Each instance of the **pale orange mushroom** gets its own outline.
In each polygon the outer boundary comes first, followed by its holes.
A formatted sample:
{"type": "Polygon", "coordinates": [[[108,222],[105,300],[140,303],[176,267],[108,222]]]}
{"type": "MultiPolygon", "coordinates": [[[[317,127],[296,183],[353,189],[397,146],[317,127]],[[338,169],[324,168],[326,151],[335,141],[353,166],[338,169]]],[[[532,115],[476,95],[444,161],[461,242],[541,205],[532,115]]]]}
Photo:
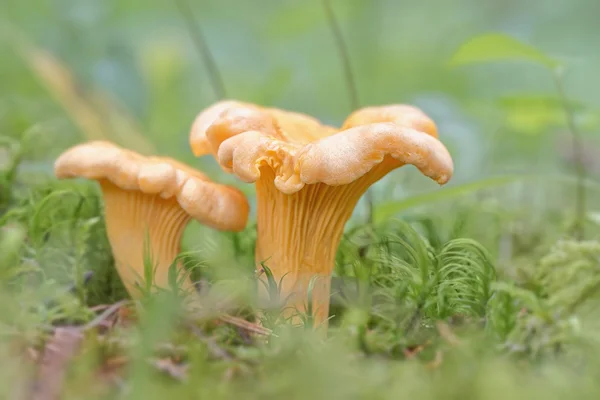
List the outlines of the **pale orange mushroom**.
{"type": "MultiPolygon", "coordinates": [[[[162,157],[146,157],[108,142],[96,141],[74,146],[63,153],[55,162],[55,173],[58,178],[74,178],[81,177],[98,181],[103,194],[107,234],[115,260],[117,270],[128,291],[133,298],[139,298],[141,293],[135,283],[144,287],[144,252],[149,249],[155,272],[153,285],[164,288],[168,286],[169,269],[179,253],[182,234],[189,221],[193,218],[208,226],[220,230],[240,231],[246,226],[249,206],[245,197],[238,189],[212,182],[200,172],[173,159],[162,157]]],[[[193,289],[191,282],[188,278],[184,283],[183,289],[193,289]]]]}
{"type": "Polygon", "coordinates": [[[211,116],[201,112],[196,121],[206,121],[201,126],[196,124],[190,135],[190,144],[196,155],[212,152],[224,170],[238,176],[243,182],[256,182],[257,210],[257,231],[256,258],[257,266],[264,261],[278,282],[283,277],[282,296],[288,296],[290,309],[306,310],[309,282],[315,276],[312,297],[315,323],[326,327],[329,309],[330,279],[335,261],[335,256],[346,222],[351,216],[358,201],[368,188],[391,171],[407,164],[415,165],[423,174],[444,185],[453,175],[453,163],[450,154],[437,137],[436,124],[419,109],[404,104],[360,109],[349,116],[340,130],[318,124],[313,118],[295,113],[229,101],[213,105],[211,116]]]}

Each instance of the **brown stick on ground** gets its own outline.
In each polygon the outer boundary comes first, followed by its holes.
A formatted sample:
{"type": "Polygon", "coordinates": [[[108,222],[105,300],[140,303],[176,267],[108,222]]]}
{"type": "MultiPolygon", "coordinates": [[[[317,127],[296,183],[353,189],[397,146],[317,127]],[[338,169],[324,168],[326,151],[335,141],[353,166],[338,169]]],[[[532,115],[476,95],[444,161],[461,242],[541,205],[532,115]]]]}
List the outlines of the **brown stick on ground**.
{"type": "Polygon", "coordinates": [[[46,345],[41,359],[36,378],[31,391],[30,400],[56,400],[60,399],[66,374],[70,360],[76,355],[79,350],[84,337],[82,332],[78,329],[73,327],[62,327],[55,330],[54,335],[46,345]]]}

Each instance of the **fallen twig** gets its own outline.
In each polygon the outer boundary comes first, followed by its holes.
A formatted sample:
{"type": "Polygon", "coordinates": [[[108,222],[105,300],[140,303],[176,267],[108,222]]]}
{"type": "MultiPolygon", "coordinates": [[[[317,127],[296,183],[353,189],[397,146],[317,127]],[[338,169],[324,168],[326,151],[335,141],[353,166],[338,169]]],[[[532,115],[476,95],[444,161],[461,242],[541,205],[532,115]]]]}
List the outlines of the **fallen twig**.
{"type": "Polygon", "coordinates": [[[269,336],[274,335],[271,329],[263,327],[259,325],[245,320],[241,318],[224,314],[218,317],[222,321],[238,327],[246,330],[253,333],[265,336],[269,336]]]}
{"type": "Polygon", "coordinates": [[[80,329],[71,327],[55,328],[54,335],[46,345],[43,352],[41,360],[32,389],[29,399],[34,400],[50,400],[59,399],[61,394],[65,377],[69,362],[78,352],[84,337],[80,329]]]}
{"type": "Polygon", "coordinates": [[[151,364],[160,371],[166,373],[171,377],[179,381],[185,381],[187,378],[187,365],[174,363],[171,359],[167,358],[162,359],[154,359],[150,360],[151,364]]]}
{"type": "Polygon", "coordinates": [[[118,311],[125,305],[130,302],[127,300],[122,300],[118,302],[105,309],[105,311],[100,314],[95,318],[91,321],[84,325],[79,329],[86,331],[95,328],[101,324],[111,316],[118,311]]]}
{"type": "Polygon", "coordinates": [[[439,368],[442,364],[443,360],[443,355],[442,351],[438,350],[437,350],[435,354],[435,358],[433,360],[426,364],[426,367],[430,369],[435,369],[439,368]]]}
{"type": "Polygon", "coordinates": [[[437,321],[436,324],[437,329],[441,337],[448,343],[453,346],[457,346],[462,344],[461,340],[453,333],[449,325],[442,321],[437,321]]]}

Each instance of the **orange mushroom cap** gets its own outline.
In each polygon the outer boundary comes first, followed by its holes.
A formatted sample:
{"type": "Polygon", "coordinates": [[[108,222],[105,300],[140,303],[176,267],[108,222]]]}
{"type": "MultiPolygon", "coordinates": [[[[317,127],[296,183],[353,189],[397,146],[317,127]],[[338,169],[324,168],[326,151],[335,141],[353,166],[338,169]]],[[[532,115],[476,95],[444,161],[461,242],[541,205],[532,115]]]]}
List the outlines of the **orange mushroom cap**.
{"type": "Polygon", "coordinates": [[[272,108],[265,108],[252,104],[229,100],[216,103],[199,113],[194,122],[190,134],[190,146],[196,157],[213,152],[214,145],[222,142],[232,136],[248,131],[258,131],[264,134],[289,142],[304,143],[324,137],[335,132],[335,128],[323,125],[315,118],[299,113],[272,108]],[[207,132],[210,127],[212,132],[211,137],[207,136],[207,132]]]}
{"type": "Polygon", "coordinates": [[[249,211],[248,203],[242,192],[233,187],[214,183],[204,174],[176,160],[165,157],[145,157],[132,151],[121,148],[111,143],[102,141],[93,141],[75,146],[61,155],[55,162],[55,173],[58,178],[71,178],[80,177],[96,180],[107,180],[122,190],[137,191],[146,194],[155,194],[164,199],[175,198],[182,209],[199,222],[216,229],[239,231],[245,227],[249,211]]]}
{"type": "Polygon", "coordinates": [[[301,189],[303,185],[321,182],[331,185],[341,185],[349,183],[363,175],[388,156],[398,161],[397,166],[413,164],[425,175],[444,185],[454,173],[452,159],[446,148],[437,138],[437,129],[433,121],[417,108],[406,105],[393,105],[363,108],[351,114],[344,123],[340,131],[320,124],[313,118],[300,114],[243,103],[228,101],[216,104],[200,114],[190,136],[190,141],[196,154],[213,153],[225,171],[234,173],[247,182],[255,182],[260,174],[260,167],[269,166],[275,171],[275,186],[284,193],[292,193],[301,189]],[[210,119],[212,124],[205,123],[210,119]]]}

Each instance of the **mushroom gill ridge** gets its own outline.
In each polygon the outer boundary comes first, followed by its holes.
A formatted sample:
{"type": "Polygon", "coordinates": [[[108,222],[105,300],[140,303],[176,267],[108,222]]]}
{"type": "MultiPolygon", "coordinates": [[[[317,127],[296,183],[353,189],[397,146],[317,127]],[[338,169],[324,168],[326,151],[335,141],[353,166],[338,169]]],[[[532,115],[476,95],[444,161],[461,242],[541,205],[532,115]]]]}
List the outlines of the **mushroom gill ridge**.
{"type": "MultiPolygon", "coordinates": [[[[314,311],[313,316],[317,325],[326,324],[329,308],[330,278],[335,262],[335,257],[344,228],[360,198],[372,184],[387,174],[391,159],[386,159],[365,175],[348,185],[332,186],[322,183],[307,185],[295,192],[287,194],[277,189],[274,184],[275,178],[273,170],[267,167],[261,168],[261,177],[256,183],[258,221],[257,225],[256,262],[269,268],[278,282],[281,278],[281,296],[289,296],[283,315],[293,317],[309,308],[306,302],[312,302],[314,311]],[[314,279],[311,297],[307,297],[309,284],[314,279]]],[[[261,293],[264,299],[267,293],[261,293]]]]}

